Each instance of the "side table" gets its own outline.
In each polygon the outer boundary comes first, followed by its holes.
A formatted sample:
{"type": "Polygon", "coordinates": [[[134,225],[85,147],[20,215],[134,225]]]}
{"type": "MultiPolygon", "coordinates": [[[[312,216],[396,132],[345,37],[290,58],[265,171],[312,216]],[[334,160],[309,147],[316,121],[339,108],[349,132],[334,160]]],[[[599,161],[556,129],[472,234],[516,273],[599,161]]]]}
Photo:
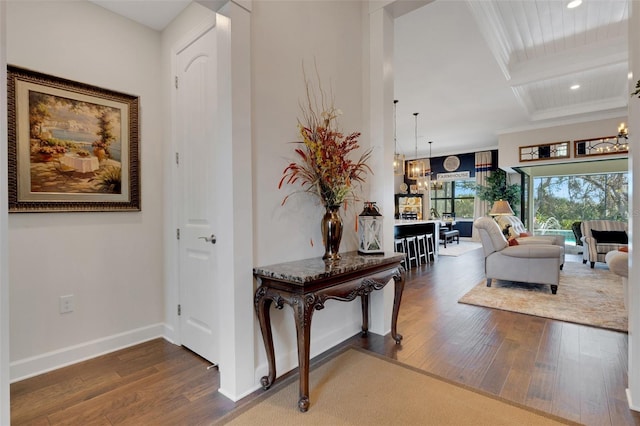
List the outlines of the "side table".
{"type": "Polygon", "coordinates": [[[254,303],[265,347],[269,370],[268,376],[262,377],[261,384],[265,390],[269,389],[276,380],[276,370],[274,349],[270,317],[270,307],[274,302],[277,309],[282,309],[285,303],[293,309],[296,330],[299,368],[299,411],[306,412],[309,407],[309,358],[311,321],[314,310],[322,310],[326,300],[351,301],[360,296],[362,309],[362,335],[368,334],[369,295],[372,291],[383,289],[392,278],[395,284],[395,291],[391,325],[391,335],[398,345],[403,337],[397,333],[397,319],[405,281],[405,270],[400,264],[404,256],[401,252],[382,255],[360,255],[355,251],[341,254],[340,261],[326,262],[320,257],[254,268],[253,273],[259,283],[255,294],[254,303]]]}

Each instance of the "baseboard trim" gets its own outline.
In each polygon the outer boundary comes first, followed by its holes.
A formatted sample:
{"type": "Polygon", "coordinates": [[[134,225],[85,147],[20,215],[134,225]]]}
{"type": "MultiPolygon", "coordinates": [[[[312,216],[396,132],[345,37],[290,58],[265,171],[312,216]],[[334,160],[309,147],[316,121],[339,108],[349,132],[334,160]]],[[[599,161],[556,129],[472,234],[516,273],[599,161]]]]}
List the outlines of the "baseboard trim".
{"type": "Polygon", "coordinates": [[[19,381],[70,365],[148,341],[157,338],[164,338],[165,326],[162,322],[152,325],[132,330],[122,333],[64,348],[10,363],[10,384],[19,381]]]}
{"type": "Polygon", "coordinates": [[[627,399],[628,405],[630,409],[637,412],[640,411],[640,407],[635,406],[633,403],[630,389],[628,388],[625,390],[627,399]]]}
{"type": "MultiPolygon", "coordinates": [[[[359,319],[356,321],[350,322],[339,328],[329,331],[325,334],[317,337],[312,336],[310,359],[336,346],[361,331],[361,323],[359,319]]],[[[298,367],[298,357],[297,346],[293,346],[289,351],[279,354],[275,354],[277,369],[277,378],[298,367]]],[[[261,377],[268,375],[268,368],[266,356],[256,368],[254,379],[255,383],[259,384],[261,377]]],[[[232,398],[232,400],[237,401],[239,396],[232,398]]],[[[261,347],[263,342],[260,342],[261,347]]]]}

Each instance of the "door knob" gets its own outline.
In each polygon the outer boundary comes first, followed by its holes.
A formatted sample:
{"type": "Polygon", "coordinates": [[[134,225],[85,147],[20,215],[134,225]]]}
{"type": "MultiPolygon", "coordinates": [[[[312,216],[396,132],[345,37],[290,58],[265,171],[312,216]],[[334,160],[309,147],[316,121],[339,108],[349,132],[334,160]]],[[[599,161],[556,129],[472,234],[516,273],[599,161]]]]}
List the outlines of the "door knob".
{"type": "Polygon", "coordinates": [[[203,239],[207,242],[209,242],[215,245],[217,240],[215,235],[213,234],[212,233],[210,237],[202,236],[197,238],[202,239],[203,239]]]}

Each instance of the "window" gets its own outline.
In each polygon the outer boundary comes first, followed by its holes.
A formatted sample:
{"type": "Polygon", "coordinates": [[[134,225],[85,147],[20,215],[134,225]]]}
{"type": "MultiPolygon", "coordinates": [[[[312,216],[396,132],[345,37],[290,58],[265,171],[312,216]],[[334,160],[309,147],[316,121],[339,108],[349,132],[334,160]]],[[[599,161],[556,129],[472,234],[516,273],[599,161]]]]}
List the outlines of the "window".
{"type": "Polygon", "coordinates": [[[475,180],[471,179],[469,180],[462,180],[446,182],[439,182],[443,186],[431,190],[431,206],[436,209],[439,214],[446,213],[452,213],[456,219],[473,219],[474,215],[475,180]]]}
{"type": "Polygon", "coordinates": [[[601,174],[540,177],[534,177],[532,187],[534,207],[534,229],[536,233],[547,233],[556,230],[566,230],[567,238],[571,239],[571,223],[578,221],[598,219],[619,220],[628,221],[628,173],[604,173],[601,174]]]}

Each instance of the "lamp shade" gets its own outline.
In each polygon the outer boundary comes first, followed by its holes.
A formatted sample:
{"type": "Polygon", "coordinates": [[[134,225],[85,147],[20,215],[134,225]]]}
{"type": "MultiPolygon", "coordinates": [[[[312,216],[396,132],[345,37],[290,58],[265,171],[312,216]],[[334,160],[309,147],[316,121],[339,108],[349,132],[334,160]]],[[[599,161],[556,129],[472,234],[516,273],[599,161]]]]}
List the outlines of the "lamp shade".
{"type": "Polygon", "coordinates": [[[488,214],[492,216],[503,215],[514,215],[514,213],[510,206],[508,202],[504,200],[497,200],[499,201],[495,201],[491,210],[488,214]]]}

